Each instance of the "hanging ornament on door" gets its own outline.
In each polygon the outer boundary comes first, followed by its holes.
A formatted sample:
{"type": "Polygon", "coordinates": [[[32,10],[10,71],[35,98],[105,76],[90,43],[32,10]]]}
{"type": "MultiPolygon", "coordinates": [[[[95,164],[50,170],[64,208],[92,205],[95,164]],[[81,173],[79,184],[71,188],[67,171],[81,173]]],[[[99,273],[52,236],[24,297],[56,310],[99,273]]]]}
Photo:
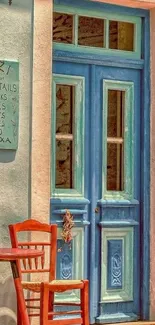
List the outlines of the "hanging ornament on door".
{"type": "Polygon", "coordinates": [[[66,209],[66,212],[63,218],[63,226],[62,237],[65,243],[70,243],[73,237],[72,236],[72,229],[74,225],[73,217],[68,209],[67,211],[66,209]]]}
{"type": "Polygon", "coordinates": [[[66,210],[66,212],[63,217],[63,229],[61,235],[62,238],[64,243],[63,246],[58,248],[58,252],[62,252],[63,251],[63,247],[67,244],[70,251],[71,249],[71,242],[73,238],[72,231],[72,229],[74,225],[73,217],[69,210],[66,210]]]}

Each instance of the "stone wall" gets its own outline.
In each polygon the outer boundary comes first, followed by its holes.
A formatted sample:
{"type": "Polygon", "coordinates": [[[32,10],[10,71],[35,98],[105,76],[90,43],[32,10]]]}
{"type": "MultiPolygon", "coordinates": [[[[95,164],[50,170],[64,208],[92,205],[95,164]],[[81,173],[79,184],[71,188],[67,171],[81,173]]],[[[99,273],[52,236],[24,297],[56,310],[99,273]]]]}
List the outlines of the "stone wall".
{"type": "Polygon", "coordinates": [[[68,136],[73,135],[74,125],[74,111],[75,107],[74,92],[73,86],[67,85],[57,85],[56,90],[56,134],[59,135],[59,140],[56,141],[56,188],[72,188],[73,184],[72,179],[73,150],[74,136],[71,142],[69,139],[63,139],[63,135],[68,136]]]}

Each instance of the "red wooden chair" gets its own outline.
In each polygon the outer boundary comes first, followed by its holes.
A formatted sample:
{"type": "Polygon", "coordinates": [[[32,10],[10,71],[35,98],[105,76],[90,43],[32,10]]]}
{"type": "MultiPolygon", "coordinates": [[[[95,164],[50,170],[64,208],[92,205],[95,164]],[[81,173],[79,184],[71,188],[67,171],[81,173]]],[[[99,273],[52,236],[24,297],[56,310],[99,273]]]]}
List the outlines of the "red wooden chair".
{"type": "MultiPolygon", "coordinates": [[[[50,225],[42,223],[32,219],[20,223],[9,225],[10,236],[13,249],[14,248],[32,248],[44,250],[44,257],[24,260],[18,263],[18,266],[23,288],[24,290],[28,290],[31,294],[27,297],[25,299],[29,317],[40,316],[41,325],[53,324],[57,322],[57,325],[62,324],[62,325],[69,324],[77,324],[77,318],[71,319],[55,319],[54,315],[71,314],[76,314],[80,313],[81,318],[78,318],[78,324],[89,325],[88,302],[88,280],[55,280],[56,270],[57,240],[57,225],[50,225]],[[54,292],[62,292],[79,289],[81,293],[80,296],[80,303],[54,303],[54,292]],[[43,241],[38,241],[34,240],[30,241],[26,240],[19,241],[19,233],[23,232],[34,233],[43,232],[48,233],[50,237],[49,240],[43,241]],[[36,281],[23,281],[23,274],[34,274],[36,273],[48,274],[48,283],[43,283],[36,281]],[[80,311],[57,312],[53,309],[55,305],[80,306],[80,311]],[[38,293],[40,297],[32,297],[32,294],[38,293]],[[49,262],[48,268],[46,265],[48,260],[49,262]],[[33,304],[37,302],[37,306],[33,304]],[[45,315],[45,321],[43,315],[45,315]]],[[[17,325],[22,325],[22,317],[18,309],[18,300],[21,297],[17,297],[17,325]]],[[[46,277],[45,281],[47,281],[46,277]]]]}

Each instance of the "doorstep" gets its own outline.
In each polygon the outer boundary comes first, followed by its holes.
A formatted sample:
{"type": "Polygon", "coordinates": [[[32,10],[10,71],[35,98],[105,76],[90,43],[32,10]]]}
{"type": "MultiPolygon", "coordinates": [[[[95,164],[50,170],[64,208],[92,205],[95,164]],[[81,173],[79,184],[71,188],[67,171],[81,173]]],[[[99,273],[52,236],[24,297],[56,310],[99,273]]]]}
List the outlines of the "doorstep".
{"type": "MultiPolygon", "coordinates": [[[[123,325],[155,325],[155,320],[153,321],[138,321],[130,322],[116,323],[107,323],[106,325],[120,325],[118,324],[123,325]]],[[[99,325],[98,322],[97,324],[93,324],[95,325],[99,325]]],[[[102,325],[101,322],[100,325],[102,325]]],[[[102,324],[105,325],[104,323],[102,324]]]]}

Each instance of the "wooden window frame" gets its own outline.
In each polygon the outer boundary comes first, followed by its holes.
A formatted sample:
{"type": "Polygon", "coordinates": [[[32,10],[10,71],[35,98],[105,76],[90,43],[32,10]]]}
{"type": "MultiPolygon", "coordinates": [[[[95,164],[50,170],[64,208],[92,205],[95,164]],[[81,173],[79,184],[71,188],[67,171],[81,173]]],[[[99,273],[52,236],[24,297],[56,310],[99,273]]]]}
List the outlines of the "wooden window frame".
{"type": "Polygon", "coordinates": [[[57,74],[53,74],[52,97],[52,108],[53,106],[52,113],[52,154],[51,161],[52,168],[51,173],[52,177],[51,182],[51,193],[52,197],[83,197],[84,193],[84,110],[85,96],[84,92],[85,86],[85,81],[83,77],[66,75],[57,74]],[[75,106],[74,110],[75,114],[74,133],[74,149],[75,161],[73,171],[74,184],[74,188],[67,189],[63,188],[56,188],[55,184],[56,174],[56,140],[55,142],[56,136],[56,84],[61,84],[73,86],[75,87],[75,106]]]}
{"type": "Polygon", "coordinates": [[[125,199],[129,200],[133,199],[134,183],[134,127],[133,123],[134,107],[134,83],[132,82],[119,81],[107,80],[103,80],[103,132],[102,136],[103,144],[102,146],[103,148],[102,178],[102,198],[107,199],[112,199],[116,200],[125,199]],[[108,90],[116,90],[125,91],[124,120],[124,170],[123,174],[124,178],[124,191],[113,191],[107,190],[107,127],[108,105],[108,90]]]}

